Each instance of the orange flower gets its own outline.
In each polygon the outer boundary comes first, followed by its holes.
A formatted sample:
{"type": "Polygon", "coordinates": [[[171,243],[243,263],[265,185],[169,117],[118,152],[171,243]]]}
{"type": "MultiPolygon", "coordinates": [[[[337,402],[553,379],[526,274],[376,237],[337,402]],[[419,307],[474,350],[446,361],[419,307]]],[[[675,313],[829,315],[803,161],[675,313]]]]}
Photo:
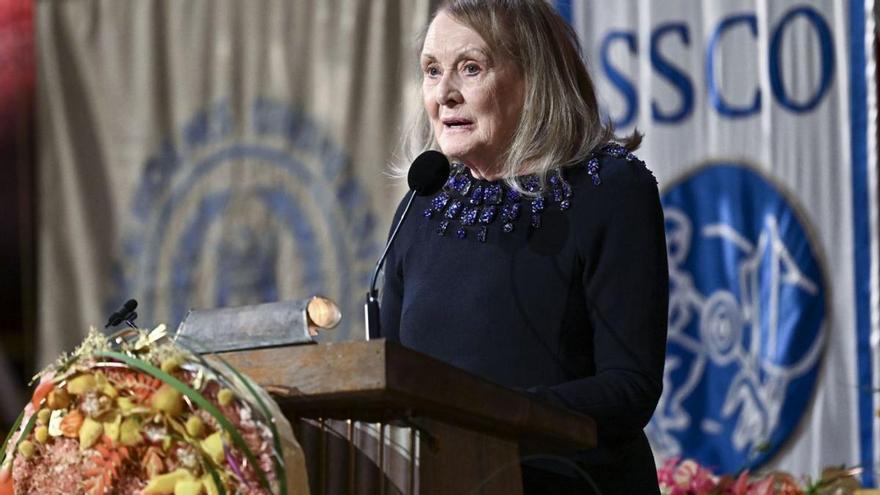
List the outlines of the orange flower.
{"type": "Polygon", "coordinates": [[[0,495],[14,495],[13,478],[12,480],[11,469],[8,465],[0,470],[0,495]]]}
{"type": "Polygon", "coordinates": [[[44,381],[37,386],[35,390],[31,401],[35,410],[39,410],[40,405],[43,400],[54,388],[54,383],[50,381],[44,381]]]}
{"type": "Polygon", "coordinates": [[[63,436],[70,438],[78,438],[80,429],[84,421],[84,416],[77,408],[65,415],[61,422],[60,429],[63,436]]]}

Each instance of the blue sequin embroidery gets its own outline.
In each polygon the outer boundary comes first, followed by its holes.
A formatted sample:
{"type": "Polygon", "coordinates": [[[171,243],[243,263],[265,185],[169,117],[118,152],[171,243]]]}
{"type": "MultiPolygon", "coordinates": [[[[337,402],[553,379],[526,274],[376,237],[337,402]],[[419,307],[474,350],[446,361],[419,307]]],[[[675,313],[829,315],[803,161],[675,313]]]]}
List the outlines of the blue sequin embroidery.
{"type": "MultiPolygon", "coordinates": [[[[488,226],[497,218],[501,220],[503,233],[512,233],[520,213],[523,195],[498,183],[488,183],[472,178],[468,170],[460,164],[455,166],[442,191],[431,200],[430,206],[422,214],[427,219],[434,218],[435,214],[443,213],[436,231],[440,236],[445,235],[452,221],[458,223],[454,234],[460,239],[467,239],[469,228],[476,226],[476,238],[481,242],[487,242],[488,226]]],[[[537,229],[542,225],[541,213],[550,205],[557,205],[563,212],[571,207],[572,187],[563,179],[561,170],[555,170],[548,175],[548,185],[542,189],[540,179],[534,175],[521,178],[520,183],[523,189],[531,193],[539,193],[538,197],[528,196],[529,227],[537,229]]],[[[598,155],[603,154],[628,161],[638,161],[637,157],[626,148],[618,143],[611,143],[604,146],[587,160],[586,169],[594,187],[601,184],[598,155]]]]}

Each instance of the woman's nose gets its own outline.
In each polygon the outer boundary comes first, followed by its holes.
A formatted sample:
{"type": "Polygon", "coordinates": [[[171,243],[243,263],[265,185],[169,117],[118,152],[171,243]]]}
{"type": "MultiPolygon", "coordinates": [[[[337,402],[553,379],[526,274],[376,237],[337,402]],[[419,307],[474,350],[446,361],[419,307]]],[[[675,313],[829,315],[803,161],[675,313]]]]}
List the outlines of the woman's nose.
{"type": "Polygon", "coordinates": [[[444,74],[436,88],[436,100],[439,105],[444,106],[454,106],[463,102],[462,95],[458,85],[458,82],[454,74],[444,74]]]}

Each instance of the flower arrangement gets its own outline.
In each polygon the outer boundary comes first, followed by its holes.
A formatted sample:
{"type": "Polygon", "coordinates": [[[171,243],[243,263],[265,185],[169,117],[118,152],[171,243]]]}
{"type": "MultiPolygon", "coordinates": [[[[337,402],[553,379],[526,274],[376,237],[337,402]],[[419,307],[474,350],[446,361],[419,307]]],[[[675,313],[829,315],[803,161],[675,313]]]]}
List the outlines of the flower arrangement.
{"type": "Polygon", "coordinates": [[[167,338],[163,325],[150,332],[128,329],[110,339],[93,328],[84,342],[72,355],[65,355],[34,378],[39,381],[32,398],[0,450],[0,495],[23,493],[220,495],[230,493],[267,494],[307,493],[302,455],[286,420],[266,393],[225,363],[210,363],[167,338]]]}
{"type": "Polygon", "coordinates": [[[762,475],[754,475],[745,470],[737,476],[717,476],[705,467],[690,459],[684,460],[675,458],[666,460],[657,472],[662,495],[849,495],[858,494],[861,486],[855,477],[860,473],[861,469],[826,468],[818,481],[814,482],[807,478],[800,481],[788,473],[777,471],[769,472],[762,475]]]}

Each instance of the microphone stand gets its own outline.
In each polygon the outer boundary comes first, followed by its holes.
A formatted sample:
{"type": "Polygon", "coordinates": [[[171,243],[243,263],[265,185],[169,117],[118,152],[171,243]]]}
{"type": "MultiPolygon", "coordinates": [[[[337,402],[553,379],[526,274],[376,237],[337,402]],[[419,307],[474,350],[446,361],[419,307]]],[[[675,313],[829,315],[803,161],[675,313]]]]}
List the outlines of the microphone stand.
{"type": "Polygon", "coordinates": [[[365,316],[365,333],[366,340],[376,339],[381,335],[378,293],[376,286],[378,275],[386,258],[390,248],[409,212],[414,200],[417,195],[427,196],[438,191],[447,180],[450,172],[449,161],[443,154],[435,150],[427,150],[420,154],[413,163],[410,168],[407,179],[410,187],[410,196],[402,213],[397,223],[374,270],[364,306],[365,316]]]}
{"type": "Polygon", "coordinates": [[[366,340],[372,340],[380,337],[380,319],[378,293],[376,286],[378,276],[393,241],[396,237],[406,217],[417,194],[415,190],[411,190],[409,199],[403,211],[399,220],[387,242],[384,250],[380,258],[377,262],[374,270],[364,306],[365,318],[366,340]]]}

